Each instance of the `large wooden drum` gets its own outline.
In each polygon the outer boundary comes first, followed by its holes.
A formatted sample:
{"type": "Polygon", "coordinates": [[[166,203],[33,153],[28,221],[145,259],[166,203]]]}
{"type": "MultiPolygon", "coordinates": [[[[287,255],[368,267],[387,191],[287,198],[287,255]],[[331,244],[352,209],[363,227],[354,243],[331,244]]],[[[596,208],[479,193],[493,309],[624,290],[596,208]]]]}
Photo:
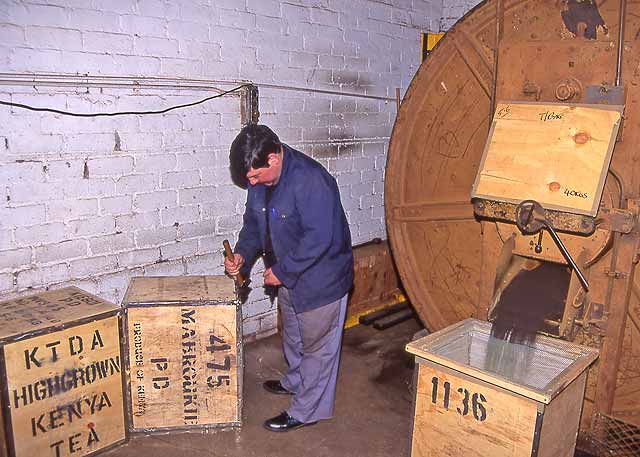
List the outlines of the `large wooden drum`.
{"type": "MultiPolygon", "coordinates": [[[[579,258],[592,286],[588,295],[580,294],[580,287],[569,286],[565,317],[557,336],[600,349],[600,360],[589,374],[582,429],[596,432],[597,424],[613,419],[640,426],[640,402],[635,394],[640,380],[640,290],[634,277],[639,235],[634,221],[626,228],[606,216],[614,211],[636,221],[640,189],[639,122],[640,76],[640,55],[637,38],[640,30],[640,1],[592,1],[486,0],[473,9],[448,32],[418,70],[404,98],[392,133],[385,182],[385,205],[388,231],[392,252],[404,287],[421,320],[433,332],[470,317],[487,319],[501,269],[508,263],[504,253],[527,256],[526,249],[532,243],[511,224],[476,217],[471,201],[471,191],[480,166],[495,107],[501,101],[580,104],[597,103],[625,105],[624,120],[615,147],[598,214],[595,219],[596,230],[590,235],[565,233],[560,235],[574,258],[579,258]],[[625,3],[623,45],[618,48],[621,3],[625,3]]],[[[614,433],[607,424],[598,432],[605,443],[614,433]]],[[[540,260],[565,263],[545,250],[540,260]]]]}

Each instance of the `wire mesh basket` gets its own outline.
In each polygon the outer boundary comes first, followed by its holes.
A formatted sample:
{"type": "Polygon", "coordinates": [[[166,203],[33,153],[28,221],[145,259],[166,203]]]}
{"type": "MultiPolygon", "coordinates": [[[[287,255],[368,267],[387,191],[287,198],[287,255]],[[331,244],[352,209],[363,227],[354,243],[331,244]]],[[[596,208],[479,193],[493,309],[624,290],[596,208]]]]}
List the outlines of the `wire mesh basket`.
{"type": "Polygon", "coordinates": [[[589,438],[590,443],[599,457],[609,456],[610,457],[636,457],[640,456],[640,428],[621,419],[604,414],[598,413],[595,417],[593,428],[593,432],[589,438]]]}
{"type": "Polygon", "coordinates": [[[428,359],[476,376],[486,381],[509,385],[517,392],[547,403],[565,386],[597,358],[597,351],[591,348],[540,335],[531,344],[516,344],[491,337],[491,323],[471,319],[467,319],[442,331],[407,346],[409,351],[428,359]]]}

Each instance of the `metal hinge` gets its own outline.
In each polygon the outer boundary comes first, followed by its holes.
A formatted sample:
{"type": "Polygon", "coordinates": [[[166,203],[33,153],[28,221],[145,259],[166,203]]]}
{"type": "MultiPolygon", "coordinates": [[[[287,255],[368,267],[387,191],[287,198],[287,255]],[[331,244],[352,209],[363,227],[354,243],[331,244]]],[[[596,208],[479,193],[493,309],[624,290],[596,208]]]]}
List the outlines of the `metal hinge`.
{"type": "Polygon", "coordinates": [[[609,269],[605,269],[604,272],[606,276],[611,277],[615,279],[625,279],[628,275],[627,273],[615,271],[610,271],[609,269]]]}
{"type": "Polygon", "coordinates": [[[632,211],[613,208],[602,208],[597,215],[601,218],[599,228],[606,229],[625,234],[629,233],[634,229],[637,215],[632,211]]]}

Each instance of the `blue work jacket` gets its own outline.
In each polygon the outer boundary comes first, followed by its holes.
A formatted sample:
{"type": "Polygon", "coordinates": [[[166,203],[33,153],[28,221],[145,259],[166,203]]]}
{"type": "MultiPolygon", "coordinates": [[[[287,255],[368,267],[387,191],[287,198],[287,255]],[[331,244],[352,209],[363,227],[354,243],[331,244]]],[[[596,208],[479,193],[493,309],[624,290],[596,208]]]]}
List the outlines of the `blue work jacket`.
{"type": "MultiPolygon", "coordinates": [[[[351,238],[348,224],[342,206],[336,181],[318,162],[283,143],[283,165],[280,178],[273,190],[269,206],[269,226],[273,251],[277,262],[271,267],[274,274],[290,292],[290,296],[296,312],[304,312],[330,303],[344,296],[352,288],[354,272],[351,238]]],[[[254,186],[249,185],[243,224],[235,249],[246,261],[244,272],[246,275],[252,260],[265,251],[267,223],[266,186],[258,184],[254,186]]]]}

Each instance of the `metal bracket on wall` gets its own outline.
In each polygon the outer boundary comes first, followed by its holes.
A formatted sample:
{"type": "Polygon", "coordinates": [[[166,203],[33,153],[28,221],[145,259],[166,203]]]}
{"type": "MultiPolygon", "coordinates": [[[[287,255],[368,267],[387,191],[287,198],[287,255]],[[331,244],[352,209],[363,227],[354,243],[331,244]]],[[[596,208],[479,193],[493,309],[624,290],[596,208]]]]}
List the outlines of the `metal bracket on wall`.
{"type": "Polygon", "coordinates": [[[625,103],[626,96],[624,87],[606,85],[605,83],[601,85],[590,85],[586,87],[586,92],[585,103],[590,104],[619,105],[624,105],[625,103]]]}
{"type": "Polygon", "coordinates": [[[584,306],[579,309],[574,319],[573,323],[579,325],[588,333],[595,336],[604,336],[607,328],[607,322],[609,313],[605,310],[604,304],[595,302],[590,302],[586,307],[584,306]]]}
{"type": "Polygon", "coordinates": [[[248,84],[242,89],[240,99],[240,105],[241,125],[245,126],[249,124],[257,124],[259,119],[259,95],[258,86],[252,84],[248,84]]]}
{"type": "Polygon", "coordinates": [[[632,211],[615,208],[600,208],[598,215],[598,220],[599,224],[598,228],[604,229],[626,234],[631,233],[635,226],[636,220],[636,214],[632,211]]]}
{"type": "MultiPolygon", "coordinates": [[[[622,86],[609,86],[603,83],[602,85],[587,86],[585,103],[590,104],[619,105],[624,105],[626,100],[626,89],[622,86]]],[[[622,141],[622,133],[624,129],[624,116],[622,116],[620,120],[620,125],[618,130],[618,134],[616,138],[616,142],[622,141]]]]}

